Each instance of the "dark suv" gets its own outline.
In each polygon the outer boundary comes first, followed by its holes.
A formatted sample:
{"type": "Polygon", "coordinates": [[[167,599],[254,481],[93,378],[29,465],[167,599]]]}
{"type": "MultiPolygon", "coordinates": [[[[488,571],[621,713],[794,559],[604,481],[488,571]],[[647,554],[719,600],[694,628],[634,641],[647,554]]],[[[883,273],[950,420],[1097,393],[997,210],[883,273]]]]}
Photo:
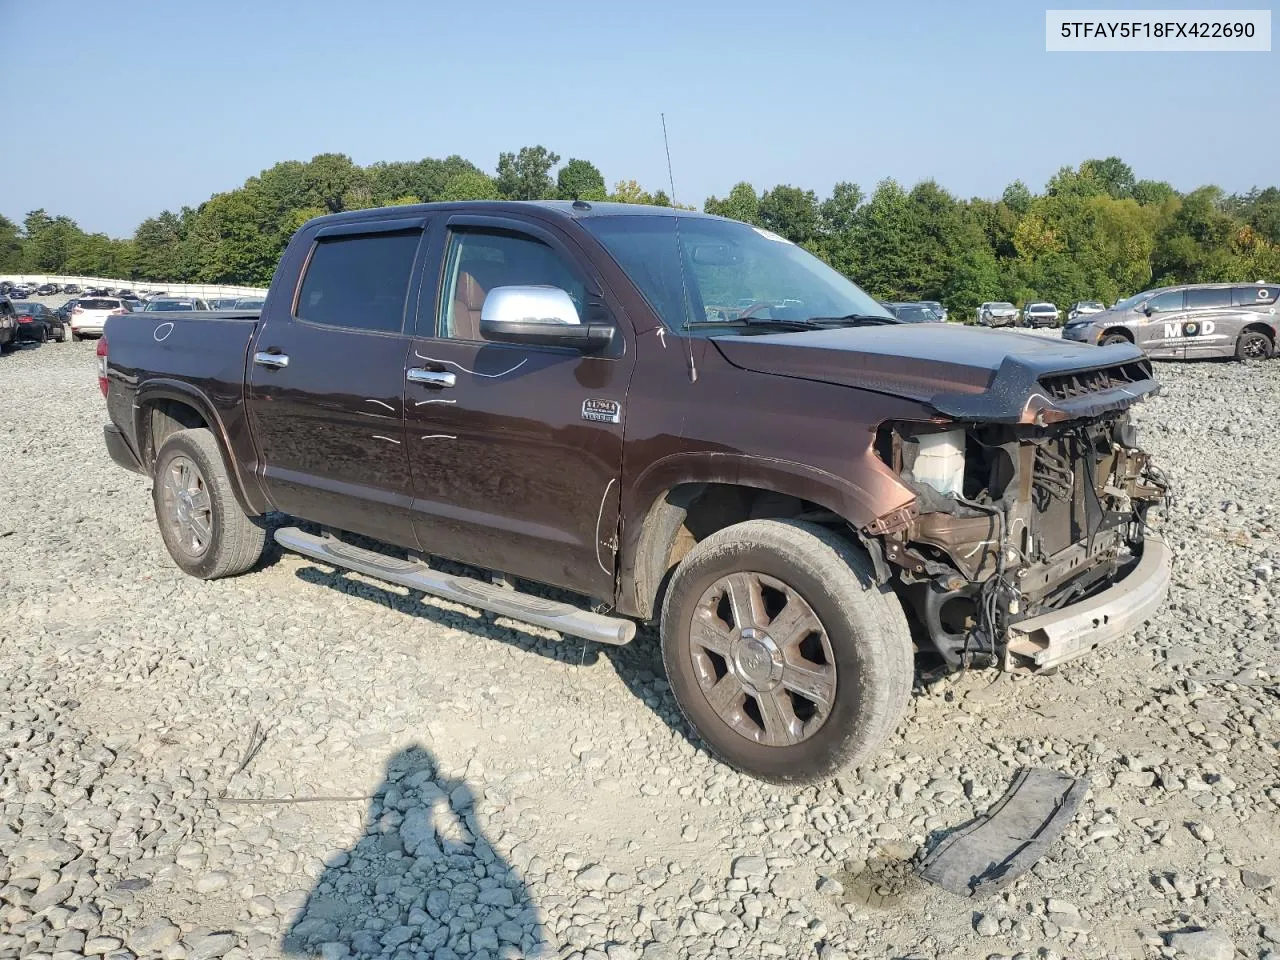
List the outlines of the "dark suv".
{"type": "Polygon", "coordinates": [[[1275,354],[1278,322],[1277,309],[1280,298],[1280,284],[1259,282],[1182,285],[1145,291],[1122,301],[1107,310],[1078,317],[1063,328],[1064,339],[1097,344],[1134,343],[1155,359],[1188,359],[1202,357],[1235,357],[1239,359],[1265,359],[1275,354]]]}

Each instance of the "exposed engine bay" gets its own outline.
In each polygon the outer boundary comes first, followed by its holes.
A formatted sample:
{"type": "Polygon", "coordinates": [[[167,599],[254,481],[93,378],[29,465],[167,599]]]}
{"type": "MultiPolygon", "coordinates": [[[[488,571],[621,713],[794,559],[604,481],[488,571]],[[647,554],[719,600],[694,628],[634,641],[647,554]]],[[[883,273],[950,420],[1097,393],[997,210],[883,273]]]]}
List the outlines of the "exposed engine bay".
{"type": "Polygon", "coordinates": [[[1044,425],[1024,423],[899,423],[882,425],[876,439],[877,454],[917,496],[911,506],[871,530],[884,562],[928,642],[949,667],[1000,662],[1007,670],[1037,670],[1036,646],[1010,632],[1017,623],[1082,602],[1114,585],[1138,565],[1143,553],[1148,509],[1167,498],[1168,482],[1139,445],[1127,411],[1121,410],[1044,425]]]}

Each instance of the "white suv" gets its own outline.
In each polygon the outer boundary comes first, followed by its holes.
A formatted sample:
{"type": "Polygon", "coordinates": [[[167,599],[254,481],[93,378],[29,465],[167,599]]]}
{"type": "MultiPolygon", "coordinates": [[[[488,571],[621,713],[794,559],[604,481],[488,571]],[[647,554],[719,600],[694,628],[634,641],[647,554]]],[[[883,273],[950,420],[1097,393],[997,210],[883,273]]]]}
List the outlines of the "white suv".
{"type": "Polygon", "coordinates": [[[131,312],[126,303],[118,298],[106,297],[83,297],[78,300],[71,312],[70,323],[73,340],[79,341],[87,336],[100,337],[103,332],[107,317],[131,312]]]}

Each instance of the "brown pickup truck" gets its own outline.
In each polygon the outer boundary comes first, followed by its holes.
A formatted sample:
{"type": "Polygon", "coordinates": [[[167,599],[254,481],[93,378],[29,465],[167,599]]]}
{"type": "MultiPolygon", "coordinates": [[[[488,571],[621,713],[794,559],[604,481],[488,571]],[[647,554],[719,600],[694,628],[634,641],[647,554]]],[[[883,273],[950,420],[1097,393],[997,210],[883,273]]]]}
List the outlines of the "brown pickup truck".
{"type": "Polygon", "coordinates": [[[1053,667],[1137,626],[1163,602],[1171,554],[1146,528],[1147,509],[1166,495],[1161,475],[1140,448],[1126,408],[1157,389],[1149,363],[1134,345],[1094,347],[950,325],[900,323],[854,284],[781,236],[738,222],[665,208],[604,204],[472,202],[361,211],[313,219],[289,243],[261,311],[113,316],[98,347],[109,453],[120,464],[151,477],[160,532],[176,564],[198,578],[238,575],[260,559],[270,510],[304,519],[327,533],[278,528],[277,542],[312,559],[604,644],[629,643],[637,621],[659,620],[663,655],[675,698],[710,750],[744,771],[775,782],[812,779],[869,757],[897,725],[912,686],[915,654],[949,666],[980,662],[1025,672],[1053,667]],[[528,581],[569,590],[580,604],[549,600],[528,581]],[[434,556],[476,569],[472,577],[442,572],[434,556]],[[344,531],[388,545],[375,552],[343,541],[344,531]]]}

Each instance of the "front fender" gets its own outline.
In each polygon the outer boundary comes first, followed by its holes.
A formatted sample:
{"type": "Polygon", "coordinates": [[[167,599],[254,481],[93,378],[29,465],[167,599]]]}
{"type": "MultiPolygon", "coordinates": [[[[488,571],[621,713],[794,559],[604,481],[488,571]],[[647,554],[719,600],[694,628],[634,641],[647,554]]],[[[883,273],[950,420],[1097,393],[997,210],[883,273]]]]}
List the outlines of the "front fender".
{"type": "Polygon", "coordinates": [[[623,528],[617,608],[625,614],[647,618],[653,615],[653,606],[663,577],[670,546],[683,521],[686,505],[667,498],[674,489],[701,484],[725,484],[781,494],[820,505],[858,528],[912,502],[916,497],[868,448],[850,472],[862,478],[863,484],[807,464],[734,452],[681,452],[653,462],[629,489],[623,516],[641,518],[623,528]]]}

